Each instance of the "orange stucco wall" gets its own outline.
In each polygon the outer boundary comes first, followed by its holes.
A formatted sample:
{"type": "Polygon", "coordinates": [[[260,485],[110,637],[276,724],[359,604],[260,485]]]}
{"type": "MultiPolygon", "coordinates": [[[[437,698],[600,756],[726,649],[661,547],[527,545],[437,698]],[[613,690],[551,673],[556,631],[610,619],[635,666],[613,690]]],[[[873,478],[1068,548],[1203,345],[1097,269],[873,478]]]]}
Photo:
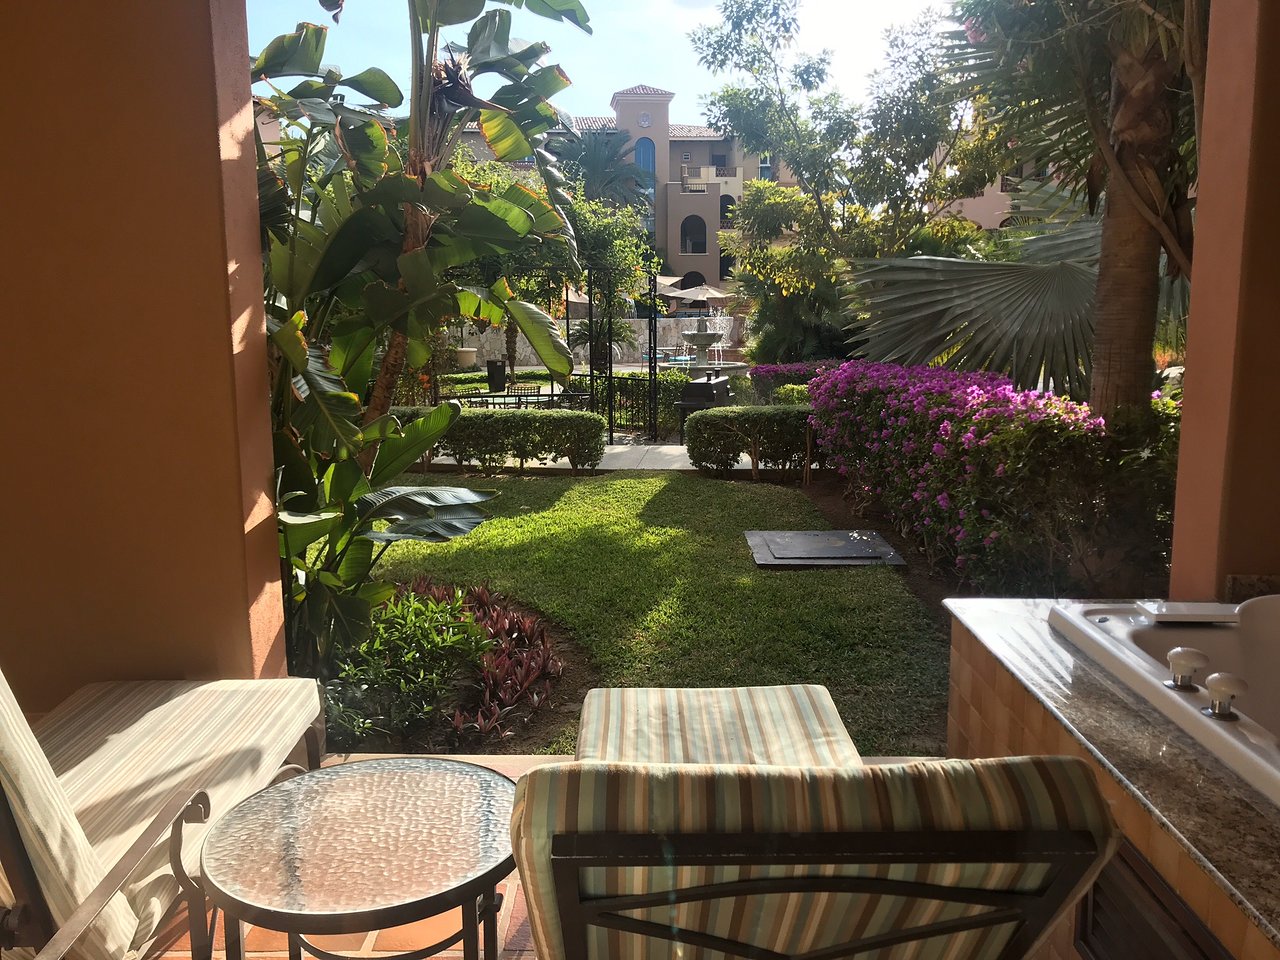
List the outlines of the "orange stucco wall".
{"type": "Polygon", "coordinates": [[[1212,10],[1205,118],[1201,154],[1194,278],[1188,336],[1187,369],[1175,523],[1171,595],[1182,600],[1224,597],[1229,575],[1274,577],[1280,573],[1280,410],[1280,328],[1275,309],[1275,224],[1280,221],[1280,183],[1275,176],[1274,158],[1280,147],[1280,101],[1270,93],[1280,86],[1280,6],[1269,0],[1215,0],[1212,10]]]}
{"type": "Polygon", "coordinates": [[[210,0],[173,4],[129,0],[106,8],[92,0],[66,0],[58,4],[20,4],[7,12],[5,62],[12,75],[37,84],[38,108],[22,111],[22,148],[3,151],[8,277],[4,301],[4,377],[12,402],[4,484],[9,527],[0,585],[0,666],[28,710],[44,710],[83,682],[106,678],[247,676],[283,672],[280,589],[270,497],[271,466],[244,0],[210,0]]]}

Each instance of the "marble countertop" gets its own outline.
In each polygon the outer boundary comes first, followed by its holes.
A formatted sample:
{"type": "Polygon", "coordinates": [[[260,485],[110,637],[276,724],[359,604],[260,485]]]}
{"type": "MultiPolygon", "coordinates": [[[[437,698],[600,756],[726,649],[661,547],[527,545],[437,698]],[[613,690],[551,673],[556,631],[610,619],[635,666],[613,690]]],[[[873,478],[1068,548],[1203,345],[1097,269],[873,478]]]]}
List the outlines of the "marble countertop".
{"type": "Polygon", "coordinates": [[[1054,600],[954,599],[944,603],[949,610],[1153,815],[1157,824],[1175,837],[1275,943],[1280,947],[1280,810],[1179,727],[1048,626],[1047,617],[1054,600]]]}

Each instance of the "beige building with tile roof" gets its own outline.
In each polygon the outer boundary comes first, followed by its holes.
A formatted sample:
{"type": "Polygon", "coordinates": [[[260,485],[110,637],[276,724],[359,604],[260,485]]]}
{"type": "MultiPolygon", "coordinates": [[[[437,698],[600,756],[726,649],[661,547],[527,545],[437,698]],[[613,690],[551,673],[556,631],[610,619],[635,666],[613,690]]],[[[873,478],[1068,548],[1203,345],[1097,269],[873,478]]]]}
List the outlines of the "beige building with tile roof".
{"type": "MultiPolygon", "coordinates": [[[[703,283],[715,284],[728,278],[731,266],[721,252],[716,232],[727,225],[729,212],[742,197],[744,182],[755,178],[773,179],[776,175],[767,158],[745,153],[732,136],[725,136],[707,126],[669,122],[669,107],[675,93],[647,85],[637,85],[614,93],[611,100],[612,115],[564,117],[565,125],[577,133],[621,132],[629,134],[635,150],[632,160],[655,175],[650,223],[655,247],[666,263],[665,274],[683,277],[688,288],[703,283]]],[[[482,156],[485,151],[482,141],[473,145],[482,156]]]]}

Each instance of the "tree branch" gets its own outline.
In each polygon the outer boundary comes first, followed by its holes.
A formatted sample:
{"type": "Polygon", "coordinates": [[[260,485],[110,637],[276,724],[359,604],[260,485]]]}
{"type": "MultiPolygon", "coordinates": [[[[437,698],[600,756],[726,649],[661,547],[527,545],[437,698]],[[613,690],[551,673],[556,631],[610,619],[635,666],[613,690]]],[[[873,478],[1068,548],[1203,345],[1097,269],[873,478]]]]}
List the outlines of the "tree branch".
{"type": "Polygon", "coordinates": [[[1146,0],[1133,0],[1136,6],[1147,14],[1159,24],[1172,32],[1177,33],[1181,32],[1181,26],[1167,16],[1163,14],[1150,5],[1146,0]]]}
{"type": "Polygon", "coordinates": [[[1191,260],[1170,225],[1159,212],[1153,209],[1130,178],[1120,161],[1112,145],[1109,131],[1102,119],[1096,101],[1084,80],[1085,72],[1080,70],[1081,90],[1087,121],[1096,143],[1110,171],[1112,180],[1137,207],[1141,215],[1158,234],[1169,256],[1187,276],[1191,276],[1191,260]]]}

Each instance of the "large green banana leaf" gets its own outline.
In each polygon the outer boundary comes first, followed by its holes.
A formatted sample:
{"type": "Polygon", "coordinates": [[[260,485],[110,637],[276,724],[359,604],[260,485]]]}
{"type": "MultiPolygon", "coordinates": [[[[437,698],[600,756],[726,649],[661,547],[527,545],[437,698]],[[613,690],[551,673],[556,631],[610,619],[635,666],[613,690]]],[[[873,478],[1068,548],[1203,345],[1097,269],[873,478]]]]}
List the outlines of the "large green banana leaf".
{"type": "Polygon", "coordinates": [[[509,315],[513,318],[543,364],[558,383],[566,384],[573,369],[572,353],[558,325],[554,319],[534,305],[523,301],[512,299],[505,302],[504,306],[509,315]]]}

